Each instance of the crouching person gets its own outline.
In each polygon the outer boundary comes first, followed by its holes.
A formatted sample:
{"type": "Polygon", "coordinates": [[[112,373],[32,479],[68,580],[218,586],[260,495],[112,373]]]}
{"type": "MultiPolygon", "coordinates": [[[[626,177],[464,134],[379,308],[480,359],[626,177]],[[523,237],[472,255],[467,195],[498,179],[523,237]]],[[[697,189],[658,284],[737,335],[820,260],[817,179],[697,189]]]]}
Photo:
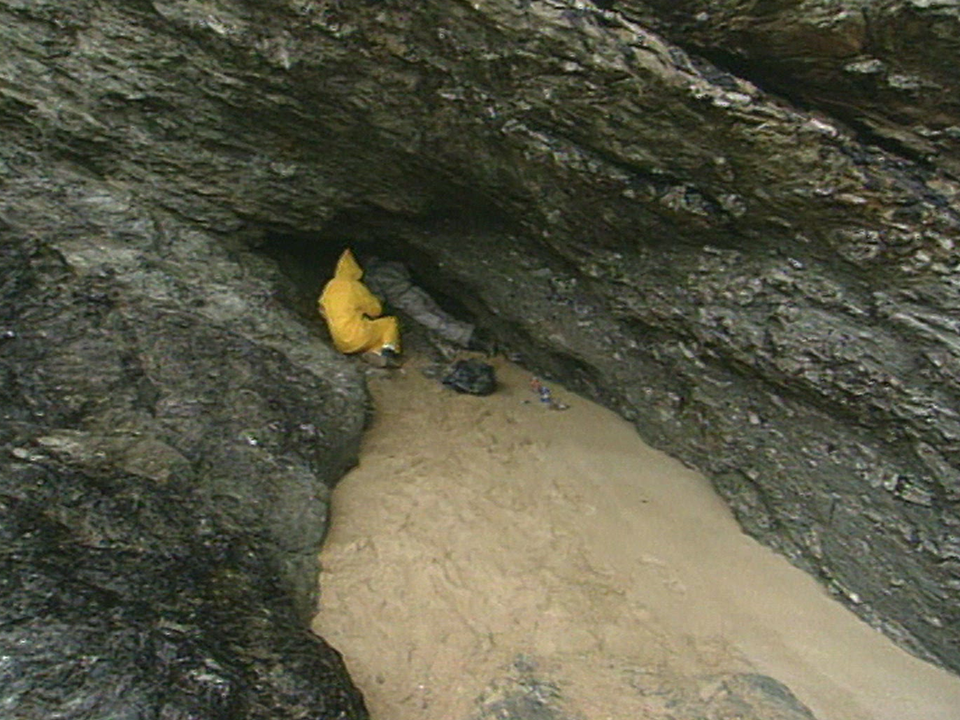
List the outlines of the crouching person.
{"type": "Polygon", "coordinates": [[[378,367],[400,367],[400,339],[397,318],[390,316],[381,317],[383,310],[380,300],[361,282],[363,271],[348,248],[343,252],[338,261],[334,276],[325,286],[318,300],[318,308],[330,331],[335,347],[341,352],[347,354],[360,354],[363,359],[378,367]]]}

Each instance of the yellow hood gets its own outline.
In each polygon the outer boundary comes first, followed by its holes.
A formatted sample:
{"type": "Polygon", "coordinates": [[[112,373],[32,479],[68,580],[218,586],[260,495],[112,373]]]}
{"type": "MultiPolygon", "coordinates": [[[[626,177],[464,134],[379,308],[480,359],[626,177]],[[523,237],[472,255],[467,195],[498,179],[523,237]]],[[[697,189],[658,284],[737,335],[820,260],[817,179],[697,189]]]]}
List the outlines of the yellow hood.
{"type": "Polygon", "coordinates": [[[346,249],[341,255],[336,266],[335,278],[343,280],[350,280],[354,281],[358,280],[362,277],[363,273],[362,269],[354,257],[350,249],[346,249]]]}

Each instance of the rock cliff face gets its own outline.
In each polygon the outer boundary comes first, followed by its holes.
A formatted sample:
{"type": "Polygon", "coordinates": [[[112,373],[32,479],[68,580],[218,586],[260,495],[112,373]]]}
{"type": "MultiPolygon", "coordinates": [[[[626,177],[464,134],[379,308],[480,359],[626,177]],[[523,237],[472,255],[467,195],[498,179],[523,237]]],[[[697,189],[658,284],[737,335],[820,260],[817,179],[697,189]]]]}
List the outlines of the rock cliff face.
{"type": "Polygon", "coordinates": [[[284,307],[272,263],[248,250],[297,254],[300,268],[315,266],[312,292],[323,280],[331,253],[348,242],[409,260],[423,283],[450,297],[541,372],[550,372],[632,418],[645,438],[707,472],[748,530],[818,576],[861,614],[918,653],[960,670],[960,402],[957,117],[957,9],[946,2],[580,2],[576,0],[435,0],[339,3],[304,0],[0,2],[0,221],[16,265],[43,267],[43,282],[19,272],[5,277],[4,438],[18,474],[24,463],[99,477],[69,449],[82,437],[82,458],[109,458],[113,481],[132,475],[193,485],[225,529],[257,528],[268,538],[265,562],[289,583],[319,538],[323,509],[308,502],[340,474],[354,453],[364,408],[359,384],[284,307]],[[304,407],[293,400],[318,383],[324,396],[304,407]],[[150,450],[123,461],[144,436],[150,450]],[[65,321],[48,308],[72,307],[65,321]]]}
{"type": "Polygon", "coordinates": [[[271,308],[278,287],[262,259],[225,251],[212,239],[132,203],[91,178],[42,162],[28,149],[3,145],[3,163],[17,163],[16,177],[4,185],[0,311],[0,708],[11,719],[116,717],[221,718],[366,717],[363,702],[348,678],[338,653],[307,632],[301,619],[311,611],[318,549],[326,523],[328,490],[354,461],[364,418],[364,394],[357,378],[304,331],[291,315],[271,308]]]}
{"type": "Polygon", "coordinates": [[[951,0],[865,1],[788,0],[763,2],[688,0],[656,0],[645,2],[622,0],[616,6],[625,15],[650,24],[684,46],[736,68],[743,75],[803,106],[823,109],[851,126],[868,139],[927,167],[936,166],[956,178],[960,175],[960,104],[955,59],[960,51],[960,8],[951,0]]]}

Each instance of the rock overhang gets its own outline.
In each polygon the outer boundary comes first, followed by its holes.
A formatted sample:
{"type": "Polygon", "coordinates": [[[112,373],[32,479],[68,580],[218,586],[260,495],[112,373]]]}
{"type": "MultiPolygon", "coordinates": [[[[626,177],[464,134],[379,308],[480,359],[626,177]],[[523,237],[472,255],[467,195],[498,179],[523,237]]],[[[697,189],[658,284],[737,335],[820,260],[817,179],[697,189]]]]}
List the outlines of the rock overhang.
{"type": "MultiPolygon", "coordinates": [[[[3,4],[17,75],[4,96],[12,139],[6,168],[17,200],[59,192],[72,212],[101,217],[99,223],[72,225],[75,258],[89,257],[97,232],[127,249],[127,261],[173,267],[164,253],[190,259],[186,279],[136,271],[144,286],[171,298],[187,282],[206,289],[207,314],[236,324],[263,311],[231,296],[206,260],[216,247],[314,253],[318,264],[347,242],[405,258],[430,289],[453,296],[540,370],[546,370],[632,419],[647,439],[709,473],[746,528],[818,576],[857,610],[914,649],[957,668],[952,629],[958,463],[956,281],[957,188],[952,172],[878,149],[828,112],[801,109],[687,53],[623,15],[574,3],[307,4],[277,1],[269,4],[80,4],[68,11],[3,4]],[[20,183],[16,159],[85,168],[92,189],[87,194],[65,176],[20,183]],[[135,239],[152,222],[169,230],[159,252],[135,239]],[[123,203],[145,207],[139,221],[125,223],[123,203]]],[[[29,229],[29,203],[8,203],[5,212],[15,225],[29,229]]],[[[290,291],[303,317],[310,317],[308,292],[290,291]]],[[[271,335],[262,320],[238,331],[271,335]]]]}

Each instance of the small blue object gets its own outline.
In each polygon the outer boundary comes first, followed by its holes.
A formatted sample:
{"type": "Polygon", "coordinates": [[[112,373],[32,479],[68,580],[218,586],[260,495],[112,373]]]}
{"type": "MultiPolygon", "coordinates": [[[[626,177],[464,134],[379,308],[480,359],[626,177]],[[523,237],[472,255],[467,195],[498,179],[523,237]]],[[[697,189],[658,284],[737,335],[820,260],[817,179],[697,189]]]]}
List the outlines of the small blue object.
{"type": "Polygon", "coordinates": [[[544,386],[541,386],[539,391],[540,393],[540,399],[542,403],[551,403],[551,394],[550,389],[544,386]]]}

